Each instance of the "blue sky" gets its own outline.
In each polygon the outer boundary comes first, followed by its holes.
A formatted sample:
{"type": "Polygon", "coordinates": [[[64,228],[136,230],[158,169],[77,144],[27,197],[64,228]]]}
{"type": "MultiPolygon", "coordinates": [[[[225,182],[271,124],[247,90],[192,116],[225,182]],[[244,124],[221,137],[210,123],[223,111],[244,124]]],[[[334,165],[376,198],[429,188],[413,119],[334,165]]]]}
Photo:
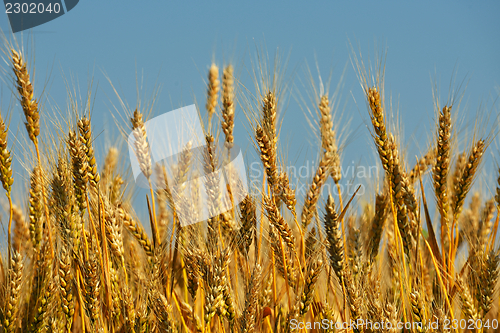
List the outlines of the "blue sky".
{"type": "MultiPolygon", "coordinates": [[[[126,101],[133,107],[136,102],[137,74],[144,85],[141,94],[148,97],[156,86],[161,87],[153,114],[160,114],[181,106],[193,104],[195,95],[199,105],[204,106],[205,76],[213,59],[220,66],[230,61],[236,66],[242,82],[253,90],[249,76],[257,48],[264,46],[272,60],[278,47],[284,57],[289,56],[287,69],[291,84],[282,131],[282,140],[290,150],[287,155],[290,164],[300,166],[308,161],[316,161],[317,149],[313,133],[306,123],[303,110],[295,98],[299,93],[308,96],[301,83],[308,80],[304,65],[308,63],[317,83],[316,60],[325,81],[333,68],[332,85],[337,83],[345,66],[344,86],[341,92],[345,119],[350,118],[348,144],[343,155],[343,165],[372,165],[376,159],[366,123],[369,119],[361,88],[350,60],[352,53],[349,40],[365,59],[374,59],[376,45],[379,51],[387,50],[385,83],[386,103],[392,95],[393,108],[399,112],[400,121],[404,127],[404,142],[409,160],[426,148],[434,129],[434,118],[432,87],[435,82],[442,100],[447,100],[451,77],[456,76],[455,89],[464,79],[468,83],[461,110],[464,119],[460,128],[472,128],[477,110],[498,114],[498,105],[492,106],[500,91],[500,1],[486,1],[251,1],[185,2],[163,1],[104,1],[82,0],[73,10],[57,19],[16,36],[28,46],[31,37],[34,41],[34,49],[30,49],[29,57],[35,57],[36,69],[35,95],[45,87],[46,108],[56,105],[63,110],[67,105],[66,80],[74,80],[84,95],[90,79],[94,79],[95,101],[93,111],[94,133],[99,133],[95,146],[103,146],[121,138],[112,118],[123,113],[106,77],[110,79],[126,101]]],[[[236,143],[248,151],[249,162],[253,161],[251,143],[248,139],[246,119],[238,106],[236,120],[236,143]]],[[[9,109],[10,87],[6,75],[0,83],[0,104],[3,116],[9,109]]],[[[11,137],[18,133],[25,135],[18,105],[11,110],[11,137]]],[[[0,27],[10,39],[6,13],[0,12],[0,27]]],[[[490,148],[498,160],[498,140],[490,148]]],[[[124,158],[124,168],[129,161],[124,158]]]]}

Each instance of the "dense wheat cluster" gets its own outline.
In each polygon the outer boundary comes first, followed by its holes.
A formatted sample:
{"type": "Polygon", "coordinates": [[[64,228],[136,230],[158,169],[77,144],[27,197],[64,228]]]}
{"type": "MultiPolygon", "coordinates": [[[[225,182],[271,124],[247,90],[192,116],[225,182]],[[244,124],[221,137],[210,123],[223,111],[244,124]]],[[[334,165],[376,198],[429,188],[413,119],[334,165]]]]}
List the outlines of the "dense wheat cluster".
{"type": "MultiPolygon", "coordinates": [[[[212,218],[183,227],[179,223],[180,211],[169,183],[183,184],[194,161],[189,145],[181,152],[177,165],[170,171],[153,163],[142,109],[138,108],[129,117],[129,131],[135,139],[133,150],[150,188],[143,207],[133,207],[125,192],[124,176],[119,173],[117,165],[129,159],[112,147],[103,161],[96,160],[91,118],[83,109],[57,145],[50,147],[55,158],[41,156],[41,112],[23,53],[9,50],[13,91],[24,113],[26,129],[36,155],[27,185],[26,208],[11,195],[12,183],[24,181],[13,177],[11,150],[14,133],[0,116],[0,179],[8,199],[7,250],[0,262],[0,332],[293,332],[496,332],[500,315],[497,292],[500,257],[495,242],[498,228],[500,201],[500,175],[490,198],[471,189],[492,136],[475,137],[464,152],[455,151],[454,104],[440,105],[432,141],[420,158],[407,167],[398,133],[390,132],[381,76],[370,84],[362,65],[355,60],[366,101],[374,146],[382,166],[376,192],[363,194],[370,199],[362,202],[354,195],[323,193],[324,185],[331,179],[337,186],[341,180],[338,128],[333,112],[334,97],[322,91],[315,98],[319,138],[317,169],[310,178],[304,198],[298,195],[284,166],[279,137],[280,80],[263,78],[253,104],[236,101],[238,80],[231,65],[221,69],[213,63],[208,70],[205,109],[208,119],[204,135],[203,169],[212,218]],[[234,121],[237,112],[244,112],[250,123],[253,142],[265,173],[261,189],[249,192],[241,203],[232,201],[236,189],[219,187],[216,172],[234,144],[234,121]],[[213,213],[226,190],[233,208],[223,213],[213,213]],[[133,209],[149,212],[149,220],[139,220],[133,209]],[[433,185],[424,192],[422,183],[426,178],[433,185]],[[429,211],[429,201],[436,200],[436,212],[429,211]]],[[[185,202],[191,218],[201,212],[200,202],[185,202]]]]}

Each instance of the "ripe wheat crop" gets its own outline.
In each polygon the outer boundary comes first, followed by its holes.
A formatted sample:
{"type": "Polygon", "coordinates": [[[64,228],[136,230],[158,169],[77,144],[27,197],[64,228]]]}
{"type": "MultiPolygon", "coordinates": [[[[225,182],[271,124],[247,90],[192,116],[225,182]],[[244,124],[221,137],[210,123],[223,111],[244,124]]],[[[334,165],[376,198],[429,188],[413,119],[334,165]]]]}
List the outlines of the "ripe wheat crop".
{"type": "MultiPolygon", "coordinates": [[[[262,77],[255,95],[245,97],[232,65],[220,68],[214,63],[208,69],[205,110],[208,119],[204,132],[203,170],[209,175],[219,168],[224,151],[234,146],[235,113],[245,113],[252,141],[265,173],[260,189],[250,191],[241,203],[230,202],[231,210],[214,214],[205,221],[182,227],[179,221],[181,212],[198,217],[201,203],[187,203],[188,207],[177,207],[172,182],[183,184],[195,160],[188,146],[183,150],[173,172],[153,163],[145,127],[146,117],[139,105],[130,116],[128,132],[135,138],[134,151],[141,171],[149,183],[148,196],[143,207],[134,207],[125,192],[135,186],[126,183],[117,166],[129,159],[112,146],[103,161],[96,160],[91,117],[80,109],[57,143],[42,142],[40,119],[45,117],[38,102],[40,95],[31,82],[25,54],[14,48],[7,53],[12,76],[12,92],[19,101],[19,111],[23,113],[30,146],[34,148],[32,167],[26,186],[26,211],[12,193],[13,184],[24,180],[14,177],[11,151],[14,131],[0,116],[0,179],[8,200],[6,250],[0,260],[0,332],[205,332],[499,332],[500,306],[497,290],[500,258],[496,242],[500,213],[500,173],[492,196],[471,191],[482,161],[494,136],[475,137],[465,152],[455,152],[454,101],[439,106],[432,142],[413,164],[407,165],[398,133],[390,129],[383,87],[383,65],[372,83],[360,60],[353,61],[363,88],[374,149],[382,167],[375,189],[364,204],[354,196],[324,194],[325,182],[340,183],[342,161],[338,131],[339,123],[333,112],[336,95],[316,91],[314,110],[318,136],[318,167],[308,181],[305,196],[299,196],[284,165],[280,141],[279,111],[282,88],[277,77],[262,77]],[[149,211],[149,219],[141,221],[135,211],[149,211]],[[51,157],[43,156],[42,144],[52,151],[51,157]],[[429,211],[429,201],[436,200],[436,212],[429,211]],[[424,189],[425,178],[433,185],[424,189]]],[[[218,179],[211,176],[207,180],[211,202],[221,200],[221,192],[235,193],[231,187],[218,188],[218,179]]]]}

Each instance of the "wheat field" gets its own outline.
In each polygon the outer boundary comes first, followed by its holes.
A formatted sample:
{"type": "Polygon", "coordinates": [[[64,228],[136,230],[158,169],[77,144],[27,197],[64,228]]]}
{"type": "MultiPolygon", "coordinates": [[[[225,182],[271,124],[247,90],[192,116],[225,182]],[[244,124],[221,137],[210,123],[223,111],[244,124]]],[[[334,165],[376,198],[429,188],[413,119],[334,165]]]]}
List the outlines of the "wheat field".
{"type": "MultiPolygon", "coordinates": [[[[342,161],[337,122],[333,110],[335,96],[321,91],[313,98],[318,136],[318,164],[304,197],[298,196],[281,157],[279,116],[280,82],[273,77],[264,77],[252,103],[249,97],[237,95],[238,83],[233,66],[210,65],[207,78],[205,113],[208,117],[204,135],[203,169],[207,175],[218,169],[225,149],[234,145],[235,112],[245,113],[252,141],[265,172],[260,189],[250,192],[241,203],[231,202],[231,209],[195,224],[182,227],[165,168],[153,164],[145,126],[146,118],[139,107],[130,115],[128,132],[135,136],[134,153],[150,188],[143,207],[134,207],[125,190],[132,187],[116,167],[129,159],[112,146],[103,161],[96,160],[91,117],[82,110],[51,149],[53,158],[43,157],[40,120],[44,115],[39,106],[40,92],[34,91],[24,53],[14,47],[7,53],[12,75],[12,91],[21,106],[12,112],[23,112],[29,143],[35,151],[25,197],[27,209],[13,198],[12,183],[24,181],[14,177],[11,151],[14,132],[0,116],[0,176],[8,203],[7,248],[0,261],[0,332],[383,332],[499,332],[500,307],[497,289],[500,258],[496,241],[500,213],[500,169],[492,195],[471,191],[482,161],[495,135],[474,136],[465,151],[456,151],[455,100],[439,105],[432,141],[416,163],[407,163],[400,135],[387,123],[388,113],[384,100],[383,65],[372,76],[357,57],[353,60],[364,93],[374,150],[383,166],[369,202],[361,204],[356,195],[323,193],[324,185],[331,180],[340,189],[342,161]],[[135,211],[147,211],[149,218],[141,221],[135,211]],[[430,180],[431,188],[422,186],[425,179],[430,180]]],[[[194,159],[188,148],[183,150],[173,173],[176,182],[185,180],[194,159]]],[[[233,189],[229,187],[206,193],[215,203],[226,190],[232,200],[233,189]]],[[[199,203],[187,203],[192,216],[199,214],[199,203]]]]}

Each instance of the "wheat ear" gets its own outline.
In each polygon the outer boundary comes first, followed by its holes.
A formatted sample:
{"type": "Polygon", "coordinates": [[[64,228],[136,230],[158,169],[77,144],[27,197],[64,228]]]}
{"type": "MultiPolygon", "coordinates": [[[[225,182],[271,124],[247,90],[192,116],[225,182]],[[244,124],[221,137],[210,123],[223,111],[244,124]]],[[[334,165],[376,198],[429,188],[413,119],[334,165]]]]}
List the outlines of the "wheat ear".
{"type": "Polygon", "coordinates": [[[132,124],[133,134],[135,139],[134,146],[136,156],[142,172],[148,181],[150,189],[152,208],[152,223],[153,243],[155,246],[159,246],[161,241],[159,235],[158,227],[156,218],[155,201],[153,187],[151,180],[152,170],[150,151],[149,144],[147,140],[147,135],[142,113],[136,109],[134,112],[133,118],[130,119],[132,124]]]}
{"type": "Polygon", "coordinates": [[[100,294],[101,282],[99,277],[100,275],[98,269],[99,268],[98,259],[96,258],[96,254],[91,251],[88,259],[83,265],[83,274],[85,289],[85,307],[86,311],[91,323],[91,327],[98,327],[100,324],[101,312],[100,314],[101,308],[100,294]]]}
{"type": "Polygon", "coordinates": [[[13,233],[14,235],[12,244],[12,248],[21,253],[23,253],[27,251],[31,248],[32,244],[31,245],[30,231],[25,219],[24,213],[21,208],[14,204],[13,207],[13,222],[15,222],[13,233]]]}
{"type": "MultiPolygon", "coordinates": [[[[34,98],[33,91],[33,87],[30,81],[30,77],[24,61],[21,54],[12,49],[11,48],[13,69],[16,79],[17,79],[16,84],[26,121],[25,125],[29,136],[35,147],[37,156],[37,160],[40,170],[40,174],[43,175],[38,140],[38,135],[40,134],[39,113],[38,102],[34,98]]],[[[42,198],[46,221],[46,228],[48,233],[49,251],[53,257],[53,251],[51,223],[48,204],[44,186],[42,186],[42,198]]]]}
{"type": "Polygon", "coordinates": [[[2,323],[5,328],[7,333],[11,333],[15,332],[18,324],[17,322],[19,318],[20,303],[23,271],[23,266],[22,257],[20,253],[15,250],[13,252],[9,270],[8,281],[8,296],[6,300],[4,316],[2,323]]]}
{"type": "Polygon", "coordinates": [[[484,152],[486,148],[485,140],[478,140],[474,145],[471,150],[468,156],[467,161],[463,168],[459,182],[456,184],[455,193],[453,197],[453,211],[456,218],[459,215],[463,206],[464,201],[469,191],[475,176],[478,167],[482,159],[484,152]]]}
{"type": "Polygon", "coordinates": [[[451,147],[451,107],[444,106],[439,116],[438,130],[437,131],[438,135],[436,153],[436,163],[433,169],[433,181],[435,193],[437,198],[437,202],[441,217],[441,244],[443,248],[448,247],[444,245],[449,243],[451,239],[450,236],[448,212],[449,208],[448,195],[448,184],[447,184],[450,165],[451,147]]]}
{"type": "Polygon", "coordinates": [[[256,215],[256,208],[255,203],[251,196],[247,195],[244,200],[240,203],[241,221],[241,228],[239,229],[238,242],[239,249],[242,254],[246,256],[248,253],[251,244],[253,240],[256,229],[257,222],[256,215]]]}
{"type": "Polygon", "coordinates": [[[329,153],[324,153],[321,158],[319,165],[313,178],[308,191],[305,198],[304,204],[302,209],[301,218],[302,226],[306,229],[314,217],[316,213],[316,206],[319,199],[321,195],[321,190],[323,186],[327,180],[330,173],[332,159],[329,153]]]}
{"type": "Polygon", "coordinates": [[[492,307],[493,297],[498,280],[499,272],[499,266],[500,258],[498,254],[491,250],[486,256],[482,266],[481,273],[480,285],[477,291],[479,292],[479,307],[482,312],[483,320],[492,307]]]}
{"type": "Polygon", "coordinates": [[[382,104],[381,97],[376,87],[367,89],[366,93],[369,105],[371,112],[371,119],[375,134],[374,138],[375,142],[383,167],[386,172],[390,173],[392,168],[392,159],[384,117],[384,110],[382,104]]]}
{"type": "Polygon", "coordinates": [[[269,196],[264,195],[264,206],[266,209],[268,218],[271,225],[275,227],[291,251],[295,251],[295,239],[291,230],[288,224],[281,215],[272,197],[267,197],[269,196]]]}
{"type": "Polygon", "coordinates": [[[226,146],[230,148],[232,147],[234,140],[233,132],[234,128],[235,103],[234,98],[234,79],[233,75],[234,70],[232,65],[228,65],[223,71],[222,88],[222,120],[221,124],[225,137],[226,146]]]}
{"type": "Polygon", "coordinates": [[[31,240],[34,248],[37,252],[39,250],[42,239],[42,223],[41,218],[43,214],[42,188],[40,171],[40,167],[35,167],[31,175],[29,204],[29,210],[30,230],[31,240]]]}
{"type": "Polygon", "coordinates": [[[322,270],[323,266],[323,262],[320,260],[314,260],[310,267],[307,277],[305,281],[305,285],[300,299],[299,309],[299,313],[301,317],[305,315],[309,310],[309,309],[314,297],[314,290],[320,274],[322,270]]]}
{"type": "Polygon", "coordinates": [[[130,232],[139,243],[142,247],[148,256],[153,256],[153,247],[148,237],[146,232],[143,227],[128,214],[123,208],[119,207],[117,212],[122,220],[124,225],[130,232]]]}
{"type": "Polygon", "coordinates": [[[369,232],[368,242],[369,256],[372,262],[377,255],[379,250],[380,241],[386,219],[387,201],[387,196],[383,194],[379,194],[376,196],[375,209],[375,214],[372,221],[371,228],[369,232]]]}
{"type": "Polygon", "coordinates": [[[412,314],[415,324],[416,322],[415,328],[415,332],[422,333],[426,331],[424,327],[426,322],[425,317],[425,310],[420,293],[414,288],[410,295],[410,301],[412,314]]]}
{"type": "Polygon", "coordinates": [[[460,277],[457,279],[457,283],[459,287],[459,297],[461,301],[462,305],[462,311],[468,320],[469,319],[476,320],[478,317],[478,315],[476,307],[468,286],[467,284],[463,282],[461,278],[460,277]]]}
{"type": "Polygon", "coordinates": [[[97,165],[95,157],[94,150],[92,144],[92,136],[90,120],[86,117],[82,117],[78,122],[78,127],[80,134],[80,140],[82,143],[83,149],[85,153],[87,158],[88,172],[88,176],[90,183],[96,186],[100,179],[100,176],[97,170],[97,165]]]}
{"type": "Polygon", "coordinates": [[[74,295],[73,290],[73,279],[74,277],[71,268],[71,258],[65,246],[63,249],[59,261],[59,283],[60,289],[61,301],[60,305],[65,316],[66,324],[65,322],[66,331],[70,333],[71,331],[75,309],[74,295]]]}
{"type": "Polygon", "coordinates": [[[12,49],[12,58],[13,70],[17,80],[16,83],[18,92],[20,96],[20,100],[26,119],[25,125],[31,140],[36,144],[38,135],[40,134],[39,113],[37,100],[33,98],[33,87],[30,81],[30,76],[26,67],[26,65],[21,54],[12,49]]]}
{"type": "Polygon", "coordinates": [[[327,241],[327,248],[329,255],[331,265],[340,282],[342,283],[345,265],[344,260],[344,247],[341,230],[340,229],[340,222],[338,214],[336,213],[333,196],[329,194],[325,208],[324,222],[327,241]]]}
{"type": "Polygon", "coordinates": [[[500,167],[498,171],[499,175],[497,182],[496,194],[495,199],[497,204],[497,208],[500,209],[500,167]]]}
{"type": "Polygon", "coordinates": [[[261,282],[261,267],[259,265],[255,266],[255,267],[249,282],[246,287],[245,303],[244,308],[242,315],[240,319],[240,332],[247,333],[254,332],[257,309],[258,303],[258,297],[257,297],[261,282]]]}
{"type": "Polygon", "coordinates": [[[323,150],[327,153],[331,155],[332,159],[331,176],[335,183],[338,184],[340,181],[342,176],[341,172],[340,159],[336,142],[335,133],[330,106],[329,105],[329,100],[327,94],[320,97],[320,102],[318,107],[320,111],[320,129],[322,145],[323,150]]]}
{"type": "Polygon", "coordinates": [[[436,149],[430,149],[424,156],[417,161],[416,165],[412,168],[408,174],[408,178],[410,186],[412,184],[413,184],[418,181],[419,176],[426,172],[428,168],[434,165],[436,156],[436,149]]]}
{"type": "Polygon", "coordinates": [[[11,187],[14,180],[12,174],[12,167],[11,169],[12,158],[8,149],[7,144],[7,131],[6,126],[0,114],[0,180],[2,183],[3,187],[6,191],[6,195],[8,199],[9,203],[9,211],[8,234],[8,259],[10,265],[11,253],[11,228],[13,217],[13,208],[11,196],[11,187]]]}
{"type": "Polygon", "coordinates": [[[278,176],[277,159],[276,150],[273,142],[268,135],[260,125],[257,125],[255,135],[256,139],[260,152],[260,157],[266,172],[268,182],[272,188],[278,184],[278,176]]]}
{"type": "Polygon", "coordinates": [[[208,79],[207,96],[206,109],[208,113],[209,119],[209,123],[208,128],[211,129],[211,119],[215,113],[218,102],[218,94],[220,89],[219,72],[218,67],[214,64],[212,64],[209,70],[208,79]]]}

